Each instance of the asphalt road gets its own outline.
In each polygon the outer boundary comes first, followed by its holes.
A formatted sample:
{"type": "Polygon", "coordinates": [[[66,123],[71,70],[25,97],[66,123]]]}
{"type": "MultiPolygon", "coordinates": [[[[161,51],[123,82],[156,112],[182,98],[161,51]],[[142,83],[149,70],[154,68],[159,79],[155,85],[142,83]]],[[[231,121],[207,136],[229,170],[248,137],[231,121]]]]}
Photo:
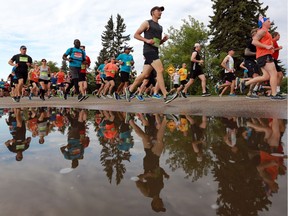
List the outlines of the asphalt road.
{"type": "Polygon", "coordinates": [[[124,100],[104,99],[101,99],[91,96],[86,101],[78,102],[76,97],[70,97],[66,100],[58,98],[47,99],[43,101],[38,98],[34,98],[30,100],[26,97],[21,99],[19,103],[15,102],[9,97],[0,98],[0,107],[5,108],[28,107],[68,107],[83,108],[101,110],[122,111],[136,113],[134,112],[151,113],[178,114],[202,115],[211,116],[221,116],[244,117],[259,117],[268,118],[272,117],[276,118],[287,119],[287,100],[281,101],[273,101],[266,97],[262,97],[253,100],[247,99],[243,96],[233,97],[225,96],[221,97],[213,96],[208,97],[194,96],[186,98],[178,98],[168,104],[164,103],[163,99],[153,99],[149,98],[142,102],[138,101],[135,97],[130,103],[124,100]]]}

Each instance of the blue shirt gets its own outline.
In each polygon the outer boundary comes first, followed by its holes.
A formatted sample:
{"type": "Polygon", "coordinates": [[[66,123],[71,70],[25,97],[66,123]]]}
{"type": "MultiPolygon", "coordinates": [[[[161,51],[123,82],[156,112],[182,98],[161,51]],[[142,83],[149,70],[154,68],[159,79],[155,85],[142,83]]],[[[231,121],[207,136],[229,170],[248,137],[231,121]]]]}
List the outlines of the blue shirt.
{"type": "Polygon", "coordinates": [[[120,70],[121,72],[125,72],[130,73],[131,71],[131,61],[135,61],[133,60],[133,56],[131,54],[121,53],[117,58],[117,60],[120,60],[124,63],[121,66],[120,70]]]}
{"type": "Polygon", "coordinates": [[[74,61],[69,62],[69,66],[72,67],[77,67],[81,68],[82,62],[85,61],[86,57],[86,55],[85,51],[82,50],[74,47],[73,48],[69,48],[65,53],[65,55],[70,56],[68,57],[74,61]]]}
{"type": "Polygon", "coordinates": [[[102,64],[98,66],[100,67],[96,68],[100,71],[100,76],[101,78],[105,78],[106,76],[104,69],[105,65],[106,64],[102,64]]]}

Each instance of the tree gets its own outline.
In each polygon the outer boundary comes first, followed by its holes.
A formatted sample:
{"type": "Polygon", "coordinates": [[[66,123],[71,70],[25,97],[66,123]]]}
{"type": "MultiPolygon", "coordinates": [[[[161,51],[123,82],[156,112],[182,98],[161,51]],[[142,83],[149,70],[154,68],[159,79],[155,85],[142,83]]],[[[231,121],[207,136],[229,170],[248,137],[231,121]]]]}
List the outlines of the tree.
{"type": "Polygon", "coordinates": [[[107,59],[113,56],[117,56],[120,54],[121,50],[126,44],[126,42],[130,40],[130,35],[122,35],[125,33],[126,29],[126,24],[124,23],[124,19],[118,14],[117,13],[116,22],[116,26],[113,21],[113,16],[111,15],[105,27],[105,31],[103,32],[101,36],[102,44],[103,47],[100,52],[98,57],[97,58],[96,67],[97,67],[107,59]]]}
{"type": "Polygon", "coordinates": [[[212,8],[213,8],[214,15],[210,17],[211,19],[209,27],[212,38],[210,42],[210,46],[214,51],[216,53],[227,52],[229,48],[233,47],[238,55],[243,53],[246,45],[246,41],[250,34],[251,29],[257,27],[258,18],[260,14],[264,16],[268,6],[262,9],[263,3],[260,3],[259,0],[248,1],[226,0],[212,0],[213,4],[212,8]]]}
{"type": "MultiPolygon", "coordinates": [[[[160,57],[164,65],[164,68],[167,68],[171,63],[175,67],[181,67],[182,63],[187,62],[185,63],[190,63],[190,59],[194,44],[197,42],[203,45],[205,44],[208,38],[208,30],[206,30],[204,24],[196,20],[192,16],[188,16],[188,20],[183,19],[183,25],[178,29],[171,27],[168,29],[169,39],[165,45],[165,46],[161,48],[161,53],[160,57]]],[[[165,74],[165,81],[169,83],[168,75],[169,74],[165,74]]]]}

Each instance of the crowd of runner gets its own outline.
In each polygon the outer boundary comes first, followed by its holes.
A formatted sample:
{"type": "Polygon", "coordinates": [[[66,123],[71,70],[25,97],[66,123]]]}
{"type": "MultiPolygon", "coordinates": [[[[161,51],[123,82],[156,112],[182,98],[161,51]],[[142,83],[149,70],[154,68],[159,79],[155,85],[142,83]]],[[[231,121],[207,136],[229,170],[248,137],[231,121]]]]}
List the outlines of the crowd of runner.
{"type": "MultiPolygon", "coordinates": [[[[162,27],[158,22],[165,7],[152,7],[150,12],[152,19],[144,21],[135,33],[134,38],[144,42],[143,53],[145,60],[142,72],[131,82],[131,73],[134,63],[133,56],[130,54],[132,47],[125,46],[123,52],[119,55],[106,60],[97,68],[95,75],[96,88],[93,90],[92,94],[99,98],[104,98],[125,99],[130,102],[132,98],[136,97],[139,101],[145,101],[144,96],[160,99],[163,98],[165,103],[169,103],[179,96],[186,98],[189,87],[192,85],[197,77],[201,80],[202,94],[203,97],[210,96],[206,83],[206,78],[202,69],[204,62],[201,56],[201,44],[195,43],[191,56],[191,67],[189,73],[185,62],[181,68],[172,75],[173,83],[173,88],[168,92],[164,82],[163,72],[164,73],[163,65],[159,57],[159,46],[169,39],[167,35],[162,36],[162,27]],[[120,84],[116,86],[115,79],[120,76],[120,84]]],[[[53,96],[58,96],[66,100],[68,96],[76,95],[79,102],[85,100],[89,97],[87,93],[87,73],[91,63],[90,58],[86,55],[85,48],[78,39],[74,39],[74,47],[69,48],[63,55],[62,59],[69,62],[69,70],[66,74],[62,69],[58,72],[51,72],[46,59],[42,59],[41,62],[33,62],[32,58],[26,53],[28,49],[24,45],[20,47],[20,53],[13,56],[8,63],[13,67],[11,73],[5,82],[2,78],[0,84],[0,97],[10,95],[15,102],[19,102],[22,97],[27,96],[30,100],[34,97],[39,97],[42,101],[53,96]]],[[[283,48],[276,43],[280,38],[279,32],[274,32],[272,37],[269,32],[270,25],[270,19],[263,17],[259,17],[258,28],[251,31],[251,38],[247,44],[244,54],[244,60],[240,66],[244,70],[243,77],[236,77],[233,57],[234,53],[233,49],[228,50],[228,54],[223,60],[221,65],[225,71],[225,76],[215,85],[215,92],[221,96],[230,88],[229,96],[236,96],[235,91],[237,88],[242,94],[246,87],[250,87],[246,98],[255,99],[259,98],[259,90],[264,89],[266,95],[273,100],[282,100],[287,98],[281,95],[280,86],[284,74],[278,64],[279,50],[283,48]]]]}

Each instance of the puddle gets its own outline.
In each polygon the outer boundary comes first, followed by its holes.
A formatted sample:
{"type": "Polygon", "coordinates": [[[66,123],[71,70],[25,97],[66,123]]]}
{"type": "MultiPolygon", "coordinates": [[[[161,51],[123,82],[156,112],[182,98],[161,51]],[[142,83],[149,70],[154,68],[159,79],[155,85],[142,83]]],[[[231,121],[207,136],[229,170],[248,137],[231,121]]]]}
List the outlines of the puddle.
{"type": "Polygon", "coordinates": [[[0,165],[1,215],[118,215],[152,215],[161,212],[166,215],[246,215],[287,215],[287,120],[273,118],[269,119],[235,117],[231,118],[204,116],[131,113],[69,108],[43,108],[1,109],[0,128],[0,165]]]}

